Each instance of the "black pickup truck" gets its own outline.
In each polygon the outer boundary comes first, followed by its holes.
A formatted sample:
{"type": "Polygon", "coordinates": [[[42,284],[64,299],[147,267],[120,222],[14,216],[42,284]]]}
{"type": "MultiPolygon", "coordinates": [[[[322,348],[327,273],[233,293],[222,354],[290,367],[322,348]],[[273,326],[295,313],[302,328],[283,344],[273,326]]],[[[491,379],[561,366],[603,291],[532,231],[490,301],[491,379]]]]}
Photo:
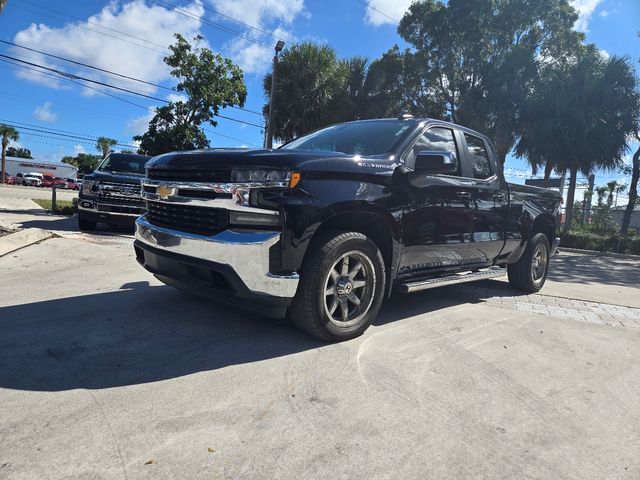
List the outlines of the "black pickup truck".
{"type": "Polygon", "coordinates": [[[83,178],[82,187],[79,192],[78,207],[78,223],[81,230],[94,230],[99,222],[114,225],[133,226],[136,218],[144,212],[144,203],[141,197],[141,181],[144,175],[146,162],[152,157],[133,154],[112,153],[99,164],[95,171],[83,178]]]}
{"type": "Polygon", "coordinates": [[[489,139],[473,130],[442,121],[401,117],[339,124],[314,132],[274,150],[225,149],[169,153],[150,160],[142,188],[148,211],[137,220],[135,247],[138,262],[168,285],[274,316],[288,315],[301,329],[328,341],[350,339],[363,333],[378,313],[384,299],[394,291],[407,292],[505,275],[505,267],[512,287],[534,293],[544,285],[550,258],[558,245],[560,195],[556,192],[506,183],[489,139]]]}

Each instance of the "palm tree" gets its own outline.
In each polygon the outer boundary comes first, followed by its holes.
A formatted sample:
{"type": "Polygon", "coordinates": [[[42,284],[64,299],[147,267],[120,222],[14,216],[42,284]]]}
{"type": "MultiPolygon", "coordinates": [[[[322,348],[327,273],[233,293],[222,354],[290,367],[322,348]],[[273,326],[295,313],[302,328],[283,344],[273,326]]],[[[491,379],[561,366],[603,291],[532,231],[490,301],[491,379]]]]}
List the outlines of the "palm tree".
{"type": "Polygon", "coordinates": [[[6,150],[11,141],[16,141],[19,139],[19,135],[18,131],[14,128],[10,126],[4,125],[0,125],[0,135],[2,138],[1,166],[1,172],[0,183],[4,184],[6,175],[6,150]]]}
{"type": "Polygon", "coordinates": [[[639,99],[634,69],[627,59],[619,57],[604,58],[593,44],[583,47],[579,55],[567,63],[549,66],[523,114],[521,137],[516,148],[517,155],[530,157],[536,165],[542,158],[559,171],[566,171],[569,175],[569,186],[566,200],[565,233],[571,229],[578,172],[588,176],[594,169],[615,170],[621,166],[622,158],[628,147],[628,138],[637,128],[637,112],[639,99]]]}
{"type": "MultiPolygon", "coordinates": [[[[632,157],[632,172],[631,181],[629,189],[629,195],[628,202],[623,215],[620,232],[621,237],[627,235],[631,218],[638,200],[638,184],[640,177],[640,145],[632,157]]],[[[640,134],[636,134],[636,138],[640,141],[640,134]]]]}
{"type": "Polygon", "coordinates": [[[0,0],[0,13],[3,10],[7,2],[7,0],[0,0]]]}
{"type": "MultiPolygon", "coordinates": [[[[273,117],[273,137],[286,142],[316,129],[332,123],[334,113],[332,107],[346,80],[347,71],[338,59],[334,50],[328,46],[306,42],[293,45],[282,52],[278,67],[273,117]]],[[[264,90],[268,102],[271,88],[271,74],[267,74],[263,81],[264,90]]],[[[265,113],[269,111],[269,103],[262,108],[265,113]]]]}
{"type": "Polygon", "coordinates": [[[113,139],[106,137],[98,137],[96,145],[96,149],[102,153],[102,159],[105,159],[112,151],[113,146],[117,145],[117,141],[113,139]]]}

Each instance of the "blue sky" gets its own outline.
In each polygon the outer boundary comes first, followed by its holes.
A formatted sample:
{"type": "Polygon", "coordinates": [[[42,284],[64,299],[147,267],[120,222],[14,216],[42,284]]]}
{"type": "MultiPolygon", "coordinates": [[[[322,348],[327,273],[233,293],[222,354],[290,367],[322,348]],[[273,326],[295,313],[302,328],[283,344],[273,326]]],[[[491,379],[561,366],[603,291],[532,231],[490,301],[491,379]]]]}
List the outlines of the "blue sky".
{"type": "MultiPolygon", "coordinates": [[[[165,86],[173,85],[161,58],[175,31],[188,35],[203,34],[209,47],[231,58],[243,67],[249,93],[246,108],[258,112],[263,105],[262,78],[270,67],[271,49],[260,44],[274,44],[276,35],[290,42],[308,40],[328,43],[342,58],[359,54],[374,59],[398,42],[402,45],[392,18],[399,19],[410,0],[77,0],[9,0],[0,17],[0,39],[20,44],[165,86]],[[244,25],[229,19],[240,19],[244,25]]],[[[30,149],[36,158],[53,161],[80,151],[94,152],[93,142],[76,138],[61,139],[25,128],[54,129],[78,136],[110,136],[125,145],[132,144],[131,136],[145,131],[152,110],[160,102],[93,85],[111,96],[62,79],[51,73],[39,73],[2,61],[0,65],[0,120],[22,124],[20,144],[30,149]]],[[[640,2],[636,0],[573,0],[581,15],[575,27],[586,32],[588,39],[610,55],[627,55],[636,60],[640,58],[640,41],[636,34],[640,27],[640,2]]],[[[172,92],[93,71],[0,43],[0,53],[135,90],[164,99],[169,99],[172,92]]],[[[208,134],[213,146],[250,146],[263,144],[260,128],[221,118],[216,130],[220,135],[208,134]]],[[[522,182],[528,171],[525,161],[509,159],[505,170],[510,180],[522,182]]],[[[260,124],[263,120],[253,113],[229,109],[223,114],[241,121],[260,124]]],[[[600,174],[597,181],[606,182],[605,174],[600,174]]],[[[618,173],[607,177],[620,178],[618,173]]]]}

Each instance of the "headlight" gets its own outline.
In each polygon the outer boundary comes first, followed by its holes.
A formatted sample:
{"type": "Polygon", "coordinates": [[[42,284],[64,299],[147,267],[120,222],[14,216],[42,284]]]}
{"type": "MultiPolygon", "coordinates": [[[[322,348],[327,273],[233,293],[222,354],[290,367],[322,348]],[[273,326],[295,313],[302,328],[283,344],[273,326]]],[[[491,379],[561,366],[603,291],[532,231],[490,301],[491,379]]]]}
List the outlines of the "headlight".
{"type": "Polygon", "coordinates": [[[97,182],[92,180],[83,180],[82,185],[82,193],[84,194],[88,194],[92,193],[92,192],[94,185],[97,187],[97,182]]]}
{"type": "Polygon", "coordinates": [[[291,177],[290,171],[261,169],[236,169],[232,171],[231,179],[233,183],[284,183],[289,181],[291,177]]]}

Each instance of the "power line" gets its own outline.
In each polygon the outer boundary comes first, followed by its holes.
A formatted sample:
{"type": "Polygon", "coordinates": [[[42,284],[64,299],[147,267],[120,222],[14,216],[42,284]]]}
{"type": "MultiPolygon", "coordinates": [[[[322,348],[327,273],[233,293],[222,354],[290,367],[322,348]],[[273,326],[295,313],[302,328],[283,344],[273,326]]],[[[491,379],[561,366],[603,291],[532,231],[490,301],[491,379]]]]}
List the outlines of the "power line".
{"type": "MultiPolygon", "coordinates": [[[[68,72],[45,66],[7,55],[0,53],[0,59],[3,58],[11,60],[36,68],[55,73],[66,79],[75,80],[80,80],[91,83],[110,88],[156,101],[168,104],[170,102],[164,99],[128,89],[97,80],[92,79],[73,74],[68,72]]],[[[224,115],[217,114],[215,116],[239,123],[248,125],[262,129],[264,126],[224,115]]]]}
{"type": "Polygon", "coordinates": [[[149,2],[166,8],[170,8],[177,13],[183,16],[203,23],[219,30],[226,32],[267,48],[272,48],[272,46],[246,34],[237,31],[224,26],[224,25],[214,22],[208,20],[192,13],[187,10],[183,9],[172,4],[161,0],[148,0],[149,2]]]}
{"type": "Polygon", "coordinates": [[[201,6],[205,11],[209,10],[222,17],[264,34],[272,37],[277,40],[285,40],[282,38],[277,36],[271,32],[264,30],[260,28],[244,22],[228,15],[224,14],[218,10],[207,6],[202,0],[194,0],[194,3],[201,6]]]}
{"type": "MultiPolygon", "coordinates": [[[[159,47],[163,50],[160,50],[136,43],[98,30],[92,29],[83,25],[79,24],[77,26],[83,29],[97,33],[117,40],[160,53],[169,53],[167,46],[161,45],[143,38],[132,35],[125,32],[98,24],[67,13],[52,9],[36,3],[25,0],[21,1],[32,5],[38,8],[52,12],[62,16],[102,28],[127,37],[136,39],[148,44],[159,47]]],[[[49,18],[56,18],[49,15],[26,8],[18,3],[16,6],[49,18]]]]}
{"type": "Polygon", "coordinates": [[[0,43],[2,43],[30,51],[78,65],[98,71],[130,80],[138,82],[162,89],[175,92],[175,89],[137,78],[105,69],[95,66],[73,60],[25,46],[16,44],[15,43],[0,39],[0,43]]]}
{"type": "MultiPolygon", "coordinates": [[[[53,129],[47,127],[29,126],[30,124],[3,119],[0,120],[3,124],[8,125],[21,130],[26,130],[29,132],[36,132],[41,134],[52,135],[56,137],[70,138],[79,141],[96,142],[98,137],[61,130],[53,129]]],[[[120,146],[130,148],[137,148],[136,146],[127,144],[118,141],[117,145],[120,146]]]]}
{"type": "Polygon", "coordinates": [[[385,17],[390,20],[391,20],[397,24],[401,23],[400,22],[400,21],[388,15],[371,5],[371,1],[361,0],[356,0],[360,3],[366,6],[370,9],[385,17]]]}
{"type": "MultiPolygon", "coordinates": [[[[36,49],[0,39],[0,42],[12,46],[28,50],[32,52],[41,54],[67,62],[78,65],[98,71],[130,80],[169,91],[174,92],[179,92],[176,89],[164,86],[128,75],[119,73],[92,65],[49,53],[36,49]]],[[[229,106],[232,108],[244,111],[262,117],[261,113],[243,107],[229,106]]],[[[158,99],[155,97],[147,97],[153,99],[167,102],[166,100],[158,99]]],[[[33,65],[40,68],[48,68],[35,64],[33,65]]],[[[145,96],[146,94],[136,92],[136,94],[145,96]]],[[[83,79],[87,81],[91,81],[93,80],[83,79]]],[[[230,119],[234,121],[238,121],[240,120],[230,119]]],[[[23,60],[17,59],[18,62],[23,60]]],[[[56,73],[61,74],[57,70],[56,73]]]]}

